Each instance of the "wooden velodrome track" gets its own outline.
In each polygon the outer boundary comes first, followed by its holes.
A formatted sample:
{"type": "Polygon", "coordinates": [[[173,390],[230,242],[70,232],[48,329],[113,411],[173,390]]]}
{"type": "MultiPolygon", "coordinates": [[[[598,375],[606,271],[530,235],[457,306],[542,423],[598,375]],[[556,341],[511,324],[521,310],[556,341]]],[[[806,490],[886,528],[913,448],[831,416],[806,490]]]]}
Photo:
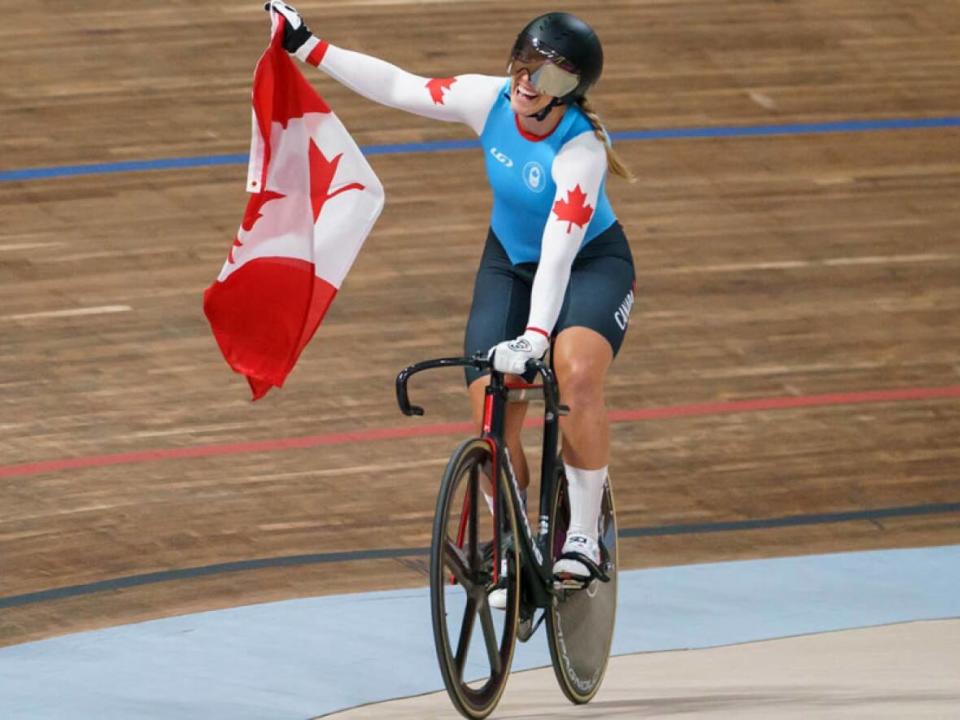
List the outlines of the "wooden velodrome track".
{"type": "MultiPolygon", "coordinates": [[[[411,361],[458,352],[490,206],[479,151],[372,156],[387,193],[387,207],[327,319],[285,388],[252,405],[244,382],[223,364],[201,312],[201,292],[216,276],[243,211],[245,168],[242,164],[1,182],[0,187],[0,573],[0,645],[142,619],[300,596],[425,584],[422,554],[386,558],[378,550],[427,546],[438,473],[461,431],[392,439],[377,431],[464,421],[469,413],[459,373],[417,384],[414,397],[429,409],[426,420],[402,418],[393,402],[393,375],[411,361]],[[371,550],[348,561],[255,567],[243,561],[371,550]],[[144,582],[95,585],[58,596],[47,592],[133,577],[144,582]],[[178,571],[241,562],[196,577],[178,571]],[[297,447],[277,440],[312,437],[297,447]]],[[[960,127],[622,142],[618,146],[640,179],[633,187],[611,179],[608,190],[633,245],[640,286],[631,329],[608,386],[613,425],[613,463],[626,567],[960,542],[960,238],[960,127]],[[780,397],[761,411],[742,401],[780,397]]],[[[942,117],[960,109],[960,6],[950,0],[641,1],[549,4],[587,17],[606,43],[607,69],[594,99],[611,131],[942,117]]],[[[249,144],[249,79],[268,32],[259,2],[1,2],[0,170],[243,153],[249,144]]],[[[374,54],[425,75],[500,71],[514,34],[544,3],[371,0],[300,3],[313,29],[336,44],[374,54]]],[[[377,107],[308,69],[307,73],[362,146],[468,137],[470,131],[377,107]]]]}

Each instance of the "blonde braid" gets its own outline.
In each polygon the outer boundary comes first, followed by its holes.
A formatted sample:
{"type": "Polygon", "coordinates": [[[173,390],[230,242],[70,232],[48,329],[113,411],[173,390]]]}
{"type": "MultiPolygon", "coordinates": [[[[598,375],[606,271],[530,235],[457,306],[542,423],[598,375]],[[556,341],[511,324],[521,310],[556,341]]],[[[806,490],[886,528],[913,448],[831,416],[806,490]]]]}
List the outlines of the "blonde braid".
{"type": "Polygon", "coordinates": [[[583,97],[577,102],[589,121],[597,138],[604,146],[606,151],[609,169],[615,174],[632,183],[636,182],[636,178],[616,151],[611,146],[609,137],[603,126],[598,114],[586,97],[583,97]]]}

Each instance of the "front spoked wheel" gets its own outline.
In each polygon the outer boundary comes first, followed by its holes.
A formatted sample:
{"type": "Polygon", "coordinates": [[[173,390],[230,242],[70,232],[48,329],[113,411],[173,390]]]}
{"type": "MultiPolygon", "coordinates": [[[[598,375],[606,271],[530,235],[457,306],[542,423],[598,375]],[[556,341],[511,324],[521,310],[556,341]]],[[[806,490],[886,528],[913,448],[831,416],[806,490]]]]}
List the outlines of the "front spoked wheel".
{"type": "MultiPolygon", "coordinates": [[[[608,583],[594,580],[585,588],[577,590],[559,590],[547,613],[548,641],[553,667],[561,689],[570,701],[577,704],[589,702],[599,690],[607,666],[614,629],[617,599],[617,527],[613,495],[608,479],[603,496],[600,524],[601,566],[610,579],[608,583]]],[[[561,472],[555,485],[550,521],[550,546],[554,560],[558,557],[565,540],[570,517],[566,489],[566,481],[561,472]]]]}
{"type": "Polygon", "coordinates": [[[503,474],[497,472],[496,518],[491,513],[483,493],[484,469],[492,466],[492,451],[486,440],[475,439],[464,442],[452,456],[444,473],[438,498],[433,530],[430,567],[431,608],[436,651],[445,686],[455,707],[467,718],[484,718],[496,707],[508,679],[517,635],[519,607],[519,556],[515,542],[517,523],[503,474]],[[491,610],[487,595],[495,585],[506,590],[506,610],[491,610]]]}

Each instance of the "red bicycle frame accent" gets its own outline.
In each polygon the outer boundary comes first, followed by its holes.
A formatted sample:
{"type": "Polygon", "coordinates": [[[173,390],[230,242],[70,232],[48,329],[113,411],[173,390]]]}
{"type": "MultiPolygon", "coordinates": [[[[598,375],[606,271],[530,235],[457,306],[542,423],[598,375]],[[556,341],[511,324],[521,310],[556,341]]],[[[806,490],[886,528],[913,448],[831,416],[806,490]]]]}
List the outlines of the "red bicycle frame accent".
{"type": "MultiPolygon", "coordinates": [[[[493,510],[493,525],[494,529],[493,552],[493,584],[499,583],[499,544],[498,531],[499,527],[497,476],[497,445],[491,438],[484,438],[490,447],[492,461],[491,462],[493,510]]],[[[471,497],[468,493],[464,498],[462,513],[457,536],[457,547],[463,549],[467,520],[472,506],[471,497]]],[[[451,576],[451,585],[456,584],[456,578],[451,576]]],[[[488,405],[491,399],[487,398],[488,405]]]]}
{"type": "MultiPolygon", "coordinates": [[[[484,438],[490,448],[492,461],[491,462],[491,478],[493,505],[493,526],[494,530],[493,547],[493,584],[499,583],[499,536],[498,487],[497,479],[498,477],[498,463],[497,446],[494,440],[488,436],[484,438]]],[[[487,406],[491,404],[491,399],[489,395],[486,399],[487,406]]]]}
{"type": "MultiPolygon", "coordinates": [[[[492,429],[493,399],[491,395],[487,394],[484,400],[484,407],[482,429],[485,436],[490,433],[492,429]]],[[[495,445],[493,449],[495,452],[495,445]]]]}
{"type": "MultiPolygon", "coordinates": [[[[457,538],[457,547],[461,549],[463,548],[463,543],[466,527],[467,520],[471,509],[471,498],[469,494],[466,494],[464,498],[462,511],[457,538]]],[[[452,585],[456,584],[456,579],[452,574],[450,584],[452,585]]]]}

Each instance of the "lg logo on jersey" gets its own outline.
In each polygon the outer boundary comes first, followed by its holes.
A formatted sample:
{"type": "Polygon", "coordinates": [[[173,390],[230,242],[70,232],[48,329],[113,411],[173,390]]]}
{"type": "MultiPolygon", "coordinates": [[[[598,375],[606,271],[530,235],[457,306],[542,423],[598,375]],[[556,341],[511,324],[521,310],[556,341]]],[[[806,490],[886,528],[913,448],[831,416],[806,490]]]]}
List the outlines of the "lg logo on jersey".
{"type": "Polygon", "coordinates": [[[509,168],[513,167],[514,163],[507,155],[499,151],[498,151],[496,147],[491,147],[490,154],[499,162],[509,168]]]}

